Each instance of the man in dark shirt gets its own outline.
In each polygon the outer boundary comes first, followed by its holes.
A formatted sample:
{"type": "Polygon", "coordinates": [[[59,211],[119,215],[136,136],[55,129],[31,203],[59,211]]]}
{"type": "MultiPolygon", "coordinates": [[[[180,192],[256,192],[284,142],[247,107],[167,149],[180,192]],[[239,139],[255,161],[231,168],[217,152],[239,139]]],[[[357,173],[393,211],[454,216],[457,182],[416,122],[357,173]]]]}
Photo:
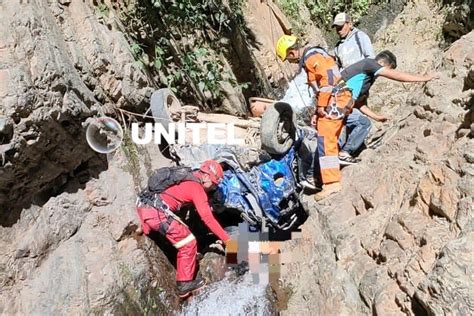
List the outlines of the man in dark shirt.
{"type": "MultiPolygon", "coordinates": [[[[427,76],[411,74],[394,70],[397,66],[396,56],[387,49],[378,54],[375,59],[369,58],[364,59],[348,67],[341,72],[342,80],[346,81],[346,86],[352,90],[352,98],[354,99],[356,108],[369,117],[377,121],[383,122],[387,120],[384,116],[374,113],[367,105],[367,99],[369,95],[369,91],[378,76],[382,76],[394,80],[402,82],[426,82],[439,77],[436,75],[429,75],[427,76]]],[[[352,156],[354,150],[356,150],[364,143],[364,138],[359,137],[351,138],[350,136],[346,143],[341,149],[339,153],[339,157],[340,161],[344,161],[350,164],[355,160],[352,156]]]]}

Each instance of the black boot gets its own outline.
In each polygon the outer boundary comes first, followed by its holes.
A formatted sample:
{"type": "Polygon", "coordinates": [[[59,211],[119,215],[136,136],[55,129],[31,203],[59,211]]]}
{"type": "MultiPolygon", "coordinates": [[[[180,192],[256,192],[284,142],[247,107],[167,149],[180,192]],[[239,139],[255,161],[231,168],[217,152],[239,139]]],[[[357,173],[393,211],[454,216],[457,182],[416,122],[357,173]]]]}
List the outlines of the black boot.
{"type": "Polygon", "coordinates": [[[178,291],[180,298],[184,298],[188,297],[191,293],[192,292],[201,288],[205,286],[205,281],[201,278],[199,277],[194,280],[190,281],[177,281],[177,285],[178,291]]]}

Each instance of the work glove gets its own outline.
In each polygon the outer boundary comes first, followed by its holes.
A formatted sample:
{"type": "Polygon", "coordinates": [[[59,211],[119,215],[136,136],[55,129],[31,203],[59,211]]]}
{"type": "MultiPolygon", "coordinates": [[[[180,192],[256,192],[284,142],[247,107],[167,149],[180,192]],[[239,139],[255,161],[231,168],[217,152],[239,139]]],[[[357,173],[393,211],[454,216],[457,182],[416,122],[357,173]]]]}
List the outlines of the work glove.
{"type": "Polygon", "coordinates": [[[225,243],[220,240],[218,240],[209,246],[209,250],[217,253],[223,255],[225,255],[225,243]]]}

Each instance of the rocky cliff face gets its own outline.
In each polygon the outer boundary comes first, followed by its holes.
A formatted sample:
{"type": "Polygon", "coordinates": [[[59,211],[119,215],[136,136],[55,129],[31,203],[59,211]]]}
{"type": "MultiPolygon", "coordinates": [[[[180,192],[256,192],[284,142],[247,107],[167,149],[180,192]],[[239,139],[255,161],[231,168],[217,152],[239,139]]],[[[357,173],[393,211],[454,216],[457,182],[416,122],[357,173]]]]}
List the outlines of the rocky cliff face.
{"type": "Polygon", "coordinates": [[[0,310],[2,314],[60,314],[64,313],[81,314],[101,314],[105,313],[120,314],[168,314],[178,308],[179,300],[175,292],[174,269],[161,250],[150,239],[135,235],[136,223],[134,211],[135,192],[133,188],[137,180],[144,179],[151,168],[157,168],[160,164],[150,161],[150,154],[158,157],[160,153],[150,147],[147,153],[141,152],[134,170],[126,157],[121,152],[109,157],[108,169],[93,179],[89,179],[85,185],[80,186],[81,176],[76,176],[65,185],[63,193],[51,198],[42,206],[35,205],[23,210],[19,219],[12,227],[1,227],[0,240],[2,251],[0,258],[0,283],[2,287],[0,298],[0,310]]]}
{"type": "Polygon", "coordinates": [[[119,313],[125,314],[155,312],[168,313],[177,308],[178,299],[174,291],[174,271],[163,253],[149,240],[132,236],[134,216],[135,191],[152,167],[156,168],[164,162],[157,159],[159,152],[152,147],[139,153],[135,147],[124,146],[125,150],[109,157],[100,156],[91,150],[85,141],[85,128],[82,124],[88,117],[113,113],[112,107],[141,109],[152,88],[147,77],[135,62],[124,35],[112,26],[100,23],[93,5],[84,1],[1,1],[0,17],[3,22],[0,37],[0,163],[0,243],[2,251],[0,257],[0,314],[119,313]]]}
{"type": "Polygon", "coordinates": [[[85,181],[107,168],[106,161],[94,153],[85,142],[83,122],[93,115],[111,113],[113,106],[139,108],[151,90],[146,77],[136,64],[123,34],[100,24],[92,6],[80,1],[15,1],[2,4],[1,16],[5,28],[1,35],[0,42],[2,54],[0,76],[1,80],[0,153],[2,157],[0,196],[2,223],[12,224],[18,216],[18,210],[31,204],[42,204],[52,195],[61,191],[66,182],[81,173],[85,181]]]}
{"type": "MultiPolygon", "coordinates": [[[[53,1],[27,0],[21,1],[0,1],[2,28],[0,39],[0,245],[0,314],[59,314],[63,313],[168,314],[179,308],[174,281],[174,271],[169,261],[155,243],[147,238],[135,236],[136,221],[134,210],[136,194],[152,170],[167,163],[156,147],[136,147],[126,139],[121,150],[108,156],[96,154],[85,142],[85,123],[89,117],[105,115],[119,116],[115,109],[125,109],[143,113],[148,106],[149,97],[160,81],[138,62],[129,41],[131,34],[124,33],[123,18],[117,14],[126,2],[118,1],[53,1]]],[[[232,71],[232,67],[243,69],[259,69],[250,44],[237,35],[227,44],[250,58],[226,67],[226,71],[232,71]]],[[[241,115],[246,108],[241,90],[227,87],[223,105],[241,115]]],[[[256,71],[244,74],[242,82],[262,76],[256,71]]],[[[151,4],[147,1],[127,1],[130,7],[151,4]]],[[[265,91],[269,91],[270,84],[266,81],[265,91]]],[[[146,40],[148,34],[138,34],[146,40]]]]}
{"type": "MultiPolygon", "coordinates": [[[[88,117],[114,113],[114,107],[143,111],[157,79],[138,65],[125,35],[110,9],[106,18],[101,10],[119,5],[121,1],[0,1],[0,16],[4,32],[0,33],[0,270],[0,314],[170,314],[180,307],[174,288],[174,269],[154,241],[135,235],[136,221],[134,211],[135,193],[153,169],[166,163],[154,146],[138,147],[125,141],[121,150],[106,157],[93,153],[84,140],[84,123],[88,117]]],[[[473,184],[473,91],[474,87],[473,56],[474,33],[469,33],[443,52],[437,47],[446,21],[433,6],[422,1],[416,4],[410,3],[394,22],[375,33],[377,49],[390,48],[399,56],[401,70],[422,71],[435,67],[442,72],[441,80],[424,85],[393,84],[379,80],[371,96],[372,104],[392,116],[392,122],[373,135],[383,135],[384,144],[377,149],[368,149],[363,154],[364,163],[344,169],[344,192],[324,204],[315,206],[309,198],[311,213],[301,238],[285,244],[283,286],[291,292],[287,314],[339,314],[446,313],[471,314],[474,304],[472,300],[473,184]]],[[[277,19],[260,1],[248,1],[243,8],[247,25],[256,37],[254,42],[236,36],[226,44],[252,61],[228,58],[228,65],[242,81],[251,80],[264,86],[255,89],[267,93],[285,81],[282,70],[272,57],[272,43],[282,32],[277,19]],[[259,21],[259,14],[268,16],[259,21]]],[[[241,91],[230,92],[227,107],[242,99],[241,91]]]]}
{"type": "Polygon", "coordinates": [[[418,72],[434,67],[441,72],[441,79],[424,85],[393,84],[379,79],[371,94],[370,104],[385,113],[391,113],[391,122],[374,133],[374,137],[382,135],[383,145],[376,149],[368,149],[362,153],[363,163],[343,169],[343,191],[325,203],[317,205],[309,201],[312,213],[303,230],[303,237],[288,244],[289,259],[285,265],[285,284],[293,291],[286,314],[345,314],[410,315],[472,314],[474,309],[472,268],[474,219],[473,214],[473,126],[472,113],[474,88],[472,84],[474,31],[464,36],[443,53],[436,48],[436,34],[441,28],[442,20],[422,18],[433,15],[434,8],[424,3],[409,4],[391,25],[376,38],[376,48],[391,48],[399,57],[400,70],[418,72]]]}

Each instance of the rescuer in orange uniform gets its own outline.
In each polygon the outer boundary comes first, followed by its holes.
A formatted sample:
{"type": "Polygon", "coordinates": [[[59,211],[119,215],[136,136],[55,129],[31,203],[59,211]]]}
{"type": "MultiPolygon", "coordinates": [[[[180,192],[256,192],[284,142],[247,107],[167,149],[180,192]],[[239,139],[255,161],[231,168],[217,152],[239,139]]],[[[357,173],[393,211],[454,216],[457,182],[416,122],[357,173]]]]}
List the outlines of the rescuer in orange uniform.
{"type": "Polygon", "coordinates": [[[276,52],[278,57],[283,61],[287,60],[291,63],[299,63],[301,69],[306,71],[308,80],[308,84],[314,91],[317,99],[316,106],[316,112],[312,119],[315,121],[318,134],[318,152],[321,177],[323,186],[321,191],[317,193],[314,197],[316,201],[322,200],[332,194],[341,191],[341,174],[339,166],[338,151],[339,151],[337,142],[344,123],[344,117],[350,113],[353,103],[350,90],[336,86],[341,76],[337,65],[333,57],[328,54],[323,48],[317,47],[301,47],[297,37],[289,35],[283,35],[278,41],[276,45],[276,52]]]}

